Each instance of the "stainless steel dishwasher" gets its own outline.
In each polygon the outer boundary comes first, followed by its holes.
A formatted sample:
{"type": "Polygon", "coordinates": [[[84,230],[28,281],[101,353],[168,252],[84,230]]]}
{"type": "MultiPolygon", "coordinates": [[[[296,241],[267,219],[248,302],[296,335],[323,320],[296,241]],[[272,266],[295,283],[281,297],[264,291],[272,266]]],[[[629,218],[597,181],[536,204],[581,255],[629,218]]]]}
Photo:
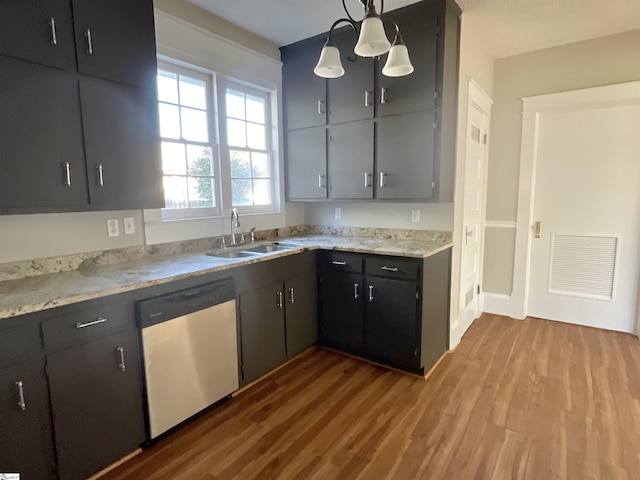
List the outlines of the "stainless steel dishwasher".
{"type": "Polygon", "coordinates": [[[219,281],[138,302],[138,324],[141,329],[149,430],[151,440],[230,394],[239,387],[235,290],[232,278],[219,281]]]}

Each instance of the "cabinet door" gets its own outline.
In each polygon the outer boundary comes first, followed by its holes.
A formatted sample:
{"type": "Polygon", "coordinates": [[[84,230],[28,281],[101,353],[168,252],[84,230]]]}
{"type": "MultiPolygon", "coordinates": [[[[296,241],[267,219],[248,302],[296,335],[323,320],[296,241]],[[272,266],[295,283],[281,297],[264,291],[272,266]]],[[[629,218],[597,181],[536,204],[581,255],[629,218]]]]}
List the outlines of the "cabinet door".
{"type": "Polygon", "coordinates": [[[361,121],[329,126],[329,150],[328,159],[329,181],[329,197],[337,199],[350,199],[373,198],[373,187],[374,131],[373,122],[369,120],[361,121]]]}
{"type": "Polygon", "coordinates": [[[417,285],[413,282],[409,282],[366,276],[365,338],[366,352],[367,356],[374,360],[399,368],[416,372],[419,368],[419,357],[417,333],[417,285]]]}
{"type": "Polygon", "coordinates": [[[284,309],[285,300],[282,283],[277,283],[263,288],[240,295],[240,312],[242,363],[243,380],[245,385],[258,378],[286,361],[284,309]]]}
{"type": "Polygon", "coordinates": [[[107,466],[134,450],[145,440],[144,418],[142,398],[139,352],[136,331],[128,330],[117,334],[48,355],[47,362],[59,473],[61,478],[85,478],[107,466]]]}
{"type": "MultiPolygon", "coordinates": [[[[381,74],[386,61],[386,56],[379,61],[378,70],[378,89],[377,96],[379,117],[422,110],[427,110],[435,108],[436,76],[436,54],[437,48],[436,15],[413,15],[412,17],[402,16],[395,19],[400,25],[402,35],[409,51],[409,55],[415,71],[408,76],[400,77],[388,77],[381,74]]],[[[388,31],[389,38],[393,38],[394,33],[388,31]]]]}
{"type": "Polygon", "coordinates": [[[377,121],[377,157],[376,198],[383,199],[428,199],[433,196],[434,166],[434,111],[427,111],[382,118],[377,121]]]}
{"type": "Polygon", "coordinates": [[[287,156],[286,160],[287,176],[288,199],[321,199],[327,197],[326,177],[327,171],[327,164],[326,127],[323,126],[287,132],[287,156]]]}
{"type": "Polygon", "coordinates": [[[374,114],[374,82],[375,70],[374,59],[359,57],[352,51],[357,41],[357,34],[350,28],[333,36],[339,50],[345,73],[342,77],[327,80],[328,87],[329,123],[333,124],[372,118],[374,114]]]}
{"type": "Polygon", "coordinates": [[[152,0],[82,0],[73,0],[73,7],[78,69],[82,73],[145,88],[155,85],[156,71],[156,58],[153,4],[152,0]]]}
{"type": "Polygon", "coordinates": [[[87,205],[86,180],[78,87],[75,74],[6,57],[0,57],[0,153],[0,207],[47,207],[54,210],[63,206],[74,207],[87,205]],[[67,178],[65,166],[68,162],[70,186],[67,178]]]}
{"type": "Polygon", "coordinates": [[[101,208],[157,208],[165,206],[161,190],[161,172],[157,110],[156,103],[150,92],[131,87],[85,78],[80,81],[80,88],[82,104],[82,121],[84,132],[90,198],[91,204],[101,208]]]}
{"type": "Polygon", "coordinates": [[[363,275],[350,274],[328,271],[322,274],[321,281],[321,305],[320,340],[324,345],[358,355],[362,355],[364,351],[363,344],[363,275]]]}
{"type": "Polygon", "coordinates": [[[75,48],[70,0],[25,1],[21,0],[1,0],[0,5],[0,55],[6,55],[68,70],[76,70],[75,53],[75,48]]]}
{"type": "Polygon", "coordinates": [[[286,340],[287,356],[290,358],[300,353],[310,346],[317,342],[318,336],[317,305],[317,284],[315,275],[305,274],[285,281],[285,291],[286,305],[285,310],[286,324],[286,340]]]}
{"type": "Polygon", "coordinates": [[[0,369],[0,473],[20,473],[21,480],[54,479],[53,448],[50,429],[45,425],[49,416],[47,407],[46,382],[42,372],[44,366],[37,362],[27,362],[0,369]]]}
{"type": "Polygon", "coordinates": [[[288,130],[324,125],[326,124],[326,80],[314,74],[314,70],[326,39],[318,39],[313,41],[282,48],[284,105],[286,118],[286,126],[288,130]]]}

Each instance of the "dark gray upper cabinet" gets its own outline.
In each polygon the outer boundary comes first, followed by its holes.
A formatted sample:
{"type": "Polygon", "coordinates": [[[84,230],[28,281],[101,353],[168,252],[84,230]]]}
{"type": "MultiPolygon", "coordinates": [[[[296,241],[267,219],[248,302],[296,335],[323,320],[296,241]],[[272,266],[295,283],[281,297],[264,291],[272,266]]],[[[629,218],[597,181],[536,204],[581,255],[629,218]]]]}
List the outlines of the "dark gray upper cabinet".
{"type": "Polygon", "coordinates": [[[157,140],[157,128],[156,102],[147,90],[105,82],[97,79],[83,78],[80,82],[80,90],[83,115],[82,120],[84,133],[89,191],[91,204],[98,207],[121,208],[152,208],[162,203],[160,152],[157,140]]]}
{"type": "MultiPolygon", "coordinates": [[[[386,62],[386,56],[382,57],[377,65],[378,77],[377,106],[378,116],[384,116],[430,109],[434,109],[436,100],[437,30],[437,17],[433,15],[419,15],[409,12],[395,16],[392,12],[389,16],[399,23],[402,35],[409,51],[411,61],[415,69],[413,73],[404,77],[387,77],[382,74],[382,70],[386,62]]],[[[393,38],[394,33],[388,32],[389,38],[393,38]]]]}
{"type": "Polygon", "coordinates": [[[62,479],[76,479],[88,477],[136,449],[145,439],[144,418],[142,397],[140,360],[136,330],[131,329],[48,355],[47,362],[59,474],[62,479]]]}
{"type": "Polygon", "coordinates": [[[377,135],[376,139],[377,155],[376,197],[382,199],[428,199],[433,196],[434,186],[434,111],[421,111],[408,114],[382,118],[377,121],[377,135]]]}
{"type": "Polygon", "coordinates": [[[45,206],[52,209],[78,209],[87,205],[86,176],[77,79],[73,73],[7,57],[0,57],[0,177],[0,213],[9,207],[34,208],[45,206]]]}
{"type": "Polygon", "coordinates": [[[358,57],[353,51],[358,38],[352,28],[334,34],[334,40],[340,52],[341,60],[346,72],[344,76],[328,80],[328,103],[329,123],[334,124],[370,118],[374,117],[374,59],[358,57]]]}
{"type": "Polygon", "coordinates": [[[344,199],[368,199],[373,198],[374,158],[374,127],[371,119],[329,126],[329,152],[328,156],[329,180],[329,198],[344,199]]]}
{"type": "Polygon", "coordinates": [[[79,72],[94,76],[142,87],[146,87],[155,80],[156,61],[155,63],[155,37],[152,2],[144,0],[73,0],[73,8],[78,67],[79,72]]]}
{"type": "Polygon", "coordinates": [[[288,199],[323,199],[327,197],[327,132],[325,126],[321,126],[292,131],[288,132],[286,138],[287,156],[286,154],[287,195],[288,199]]]}
{"type": "Polygon", "coordinates": [[[313,71],[318,61],[325,39],[319,38],[311,42],[293,46],[282,50],[283,72],[283,90],[286,96],[285,109],[285,127],[290,130],[315,126],[325,125],[327,114],[326,82],[324,78],[316,76],[313,71]]]}
{"type": "Polygon", "coordinates": [[[68,70],[76,70],[75,48],[72,17],[70,0],[25,1],[21,0],[1,0],[0,5],[0,55],[5,55],[68,70]]]}

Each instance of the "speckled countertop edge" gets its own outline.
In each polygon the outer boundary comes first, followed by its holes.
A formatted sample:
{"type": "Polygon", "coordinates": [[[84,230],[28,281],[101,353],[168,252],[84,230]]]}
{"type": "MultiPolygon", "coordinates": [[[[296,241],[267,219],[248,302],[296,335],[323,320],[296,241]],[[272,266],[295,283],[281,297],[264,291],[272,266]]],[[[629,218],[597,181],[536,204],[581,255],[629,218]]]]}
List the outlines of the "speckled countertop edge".
{"type": "MultiPolygon", "coordinates": [[[[320,249],[421,258],[425,258],[452,247],[452,242],[445,237],[434,239],[358,237],[309,235],[300,237],[282,238],[277,240],[294,242],[297,247],[252,257],[226,259],[207,255],[204,251],[200,252],[143,258],[124,262],[105,265],[91,263],[76,270],[55,273],[0,282],[0,320],[39,311],[180,280],[193,276],[216,272],[299,253],[303,251],[320,249]]],[[[262,240],[255,245],[271,242],[262,240]]]]}

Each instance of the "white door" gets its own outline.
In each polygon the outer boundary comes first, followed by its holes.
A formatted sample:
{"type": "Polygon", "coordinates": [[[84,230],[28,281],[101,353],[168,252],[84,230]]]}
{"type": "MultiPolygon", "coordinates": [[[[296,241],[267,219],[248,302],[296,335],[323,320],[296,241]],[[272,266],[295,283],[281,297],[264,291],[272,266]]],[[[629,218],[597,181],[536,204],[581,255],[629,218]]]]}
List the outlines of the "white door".
{"type": "Polygon", "coordinates": [[[461,248],[460,306],[458,318],[463,332],[479,316],[478,296],[479,292],[480,259],[481,243],[484,180],[486,160],[486,144],[487,114],[471,101],[468,112],[463,209],[463,238],[461,248]]]}
{"type": "Polygon", "coordinates": [[[594,104],[585,103],[539,113],[534,147],[535,153],[528,306],[527,315],[626,332],[634,331],[639,264],[640,232],[640,105],[618,102],[594,104]]]}

